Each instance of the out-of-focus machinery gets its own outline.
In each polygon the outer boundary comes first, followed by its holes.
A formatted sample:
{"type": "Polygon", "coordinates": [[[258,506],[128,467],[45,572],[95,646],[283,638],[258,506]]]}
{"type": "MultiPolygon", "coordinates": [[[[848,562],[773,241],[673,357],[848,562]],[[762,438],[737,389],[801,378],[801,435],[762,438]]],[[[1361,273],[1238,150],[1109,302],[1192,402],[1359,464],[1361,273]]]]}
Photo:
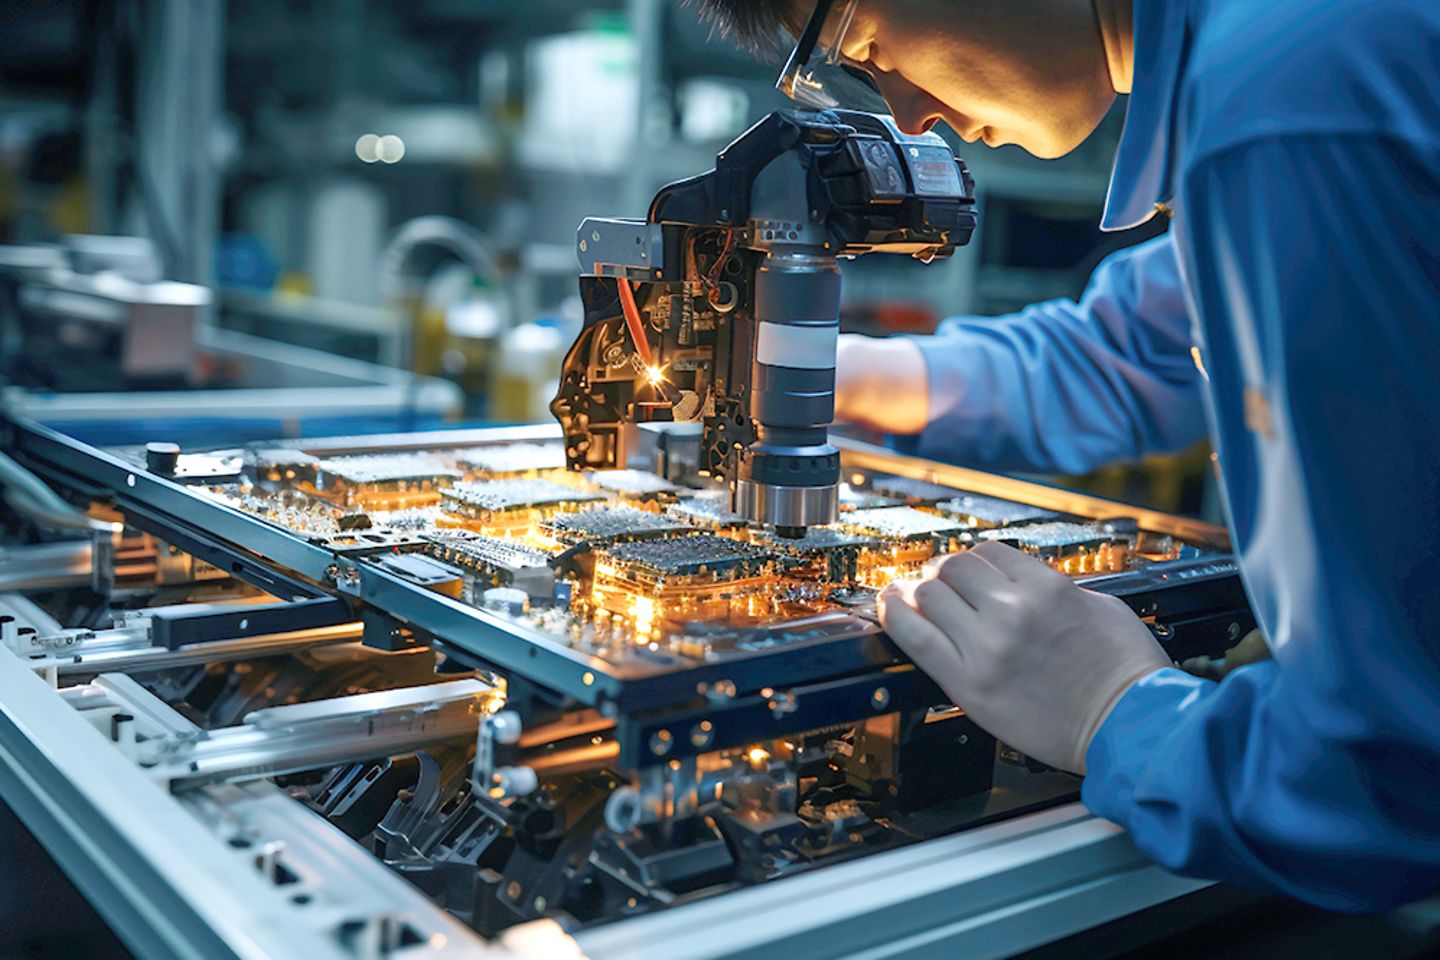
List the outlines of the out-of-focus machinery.
{"type": "Polygon", "coordinates": [[[977,224],[972,180],[966,167],[937,134],[904,135],[890,117],[844,111],[813,114],[772,113],[720,153],[714,171],[669,185],[656,196],[645,220],[586,219],[577,238],[587,325],[566,359],[559,394],[551,407],[566,434],[567,458],[576,470],[624,466],[639,423],[692,422],[702,425],[702,471],[730,481],[735,512],[796,538],[809,526],[834,522],[838,512],[839,455],[826,436],[834,415],[835,362],[840,300],[840,260],[874,252],[907,254],[927,262],[968,243],[977,224]]]}
{"type": "Polygon", "coordinates": [[[884,637],[873,606],[879,587],[987,539],[1002,539],[1132,606],[1177,659],[1221,654],[1253,624],[1222,530],[1199,523],[828,437],[836,275],[829,254],[886,248],[941,255],[968,234],[970,187],[954,158],[868,117],[768,119],[727,151],[714,173],[663,190],[646,225],[590,223],[581,250],[601,266],[585,283],[591,315],[555,404],[564,426],[243,443],[228,449],[168,444],[100,449],[18,416],[0,420],[3,481],[27,486],[22,467],[121,532],[57,541],[12,513],[0,559],[0,792],[136,952],[149,956],[737,958],[782,950],[795,956],[1006,956],[1203,889],[1146,863],[1116,827],[1091,818],[1076,802],[1079,780],[1017,756],[959,710],[884,637]],[[808,209],[771,221],[756,214],[784,211],[803,181],[808,209]]]}
{"type": "Polygon", "coordinates": [[[68,236],[59,244],[0,247],[0,381],[7,410],[99,442],[122,443],[164,429],[173,440],[202,435],[214,439],[264,428],[276,435],[300,430],[342,432],[370,429],[409,429],[457,414],[464,399],[455,383],[222,328],[215,321],[213,291],[203,286],[165,280],[152,243],[137,237],[68,236]]]}

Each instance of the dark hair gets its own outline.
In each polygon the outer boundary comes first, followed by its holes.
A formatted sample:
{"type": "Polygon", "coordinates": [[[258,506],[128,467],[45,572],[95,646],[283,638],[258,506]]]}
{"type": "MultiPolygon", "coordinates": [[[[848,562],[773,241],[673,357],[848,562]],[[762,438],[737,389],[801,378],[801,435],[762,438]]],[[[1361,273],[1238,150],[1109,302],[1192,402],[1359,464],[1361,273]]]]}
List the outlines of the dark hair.
{"type": "Polygon", "coordinates": [[[786,22],[793,0],[685,0],[686,4],[697,8],[702,22],[710,25],[712,34],[731,39],[740,46],[759,56],[769,59],[778,59],[784,52],[778,42],[781,29],[791,25],[786,22]]]}

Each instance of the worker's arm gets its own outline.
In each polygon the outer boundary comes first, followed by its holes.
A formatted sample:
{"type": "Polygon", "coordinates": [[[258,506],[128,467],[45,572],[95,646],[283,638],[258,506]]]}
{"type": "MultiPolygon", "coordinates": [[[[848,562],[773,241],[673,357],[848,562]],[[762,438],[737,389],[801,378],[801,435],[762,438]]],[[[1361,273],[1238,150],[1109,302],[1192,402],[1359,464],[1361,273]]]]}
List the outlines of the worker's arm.
{"type": "Polygon", "coordinates": [[[1166,236],[1114,254],[1099,265],[1080,301],[1057,300],[1034,305],[1015,315],[997,318],[956,318],[945,322],[934,336],[884,341],[853,339],[841,345],[837,411],[839,417],[895,433],[918,434],[900,440],[901,449],[927,457],[1001,469],[1083,472],[1109,462],[1180,449],[1204,435],[1205,425],[1191,336],[1173,244],[1166,236]]]}
{"type": "Polygon", "coordinates": [[[1275,653],[1274,661],[1241,668],[1217,685],[1167,668],[1135,684],[1120,700],[1089,745],[1084,800],[1094,812],[1125,826],[1149,857],[1184,872],[1282,891],[1323,905],[1348,910],[1383,909],[1440,887],[1440,460],[1440,144],[1422,149],[1368,137],[1293,137],[1233,147],[1190,171],[1182,199],[1188,272],[1205,326],[1220,457],[1249,592],[1275,653]]]}

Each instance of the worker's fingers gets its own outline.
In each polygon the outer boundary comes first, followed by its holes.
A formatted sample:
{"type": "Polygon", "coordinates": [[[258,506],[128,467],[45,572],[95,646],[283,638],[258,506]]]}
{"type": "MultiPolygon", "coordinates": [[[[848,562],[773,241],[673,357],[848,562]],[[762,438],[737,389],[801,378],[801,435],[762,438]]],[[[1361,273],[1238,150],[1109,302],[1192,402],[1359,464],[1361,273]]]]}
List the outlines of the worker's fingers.
{"type": "Polygon", "coordinates": [[[911,605],[928,620],[939,628],[963,651],[964,646],[977,630],[979,615],[975,607],[943,579],[937,576],[927,578],[913,585],[911,592],[911,605]]]}
{"type": "Polygon", "coordinates": [[[878,606],[882,624],[889,635],[917,666],[943,685],[946,678],[962,666],[963,658],[951,638],[913,605],[913,584],[893,584],[880,593],[878,606]]]}
{"type": "Polygon", "coordinates": [[[1059,582],[1069,583],[1069,579],[1044,563],[1007,544],[994,541],[985,541],[968,552],[984,560],[1007,577],[1017,582],[1034,581],[1047,582],[1053,585],[1059,582]]]}
{"type": "Polygon", "coordinates": [[[952,588],[968,605],[981,611],[991,599],[1007,600],[1017,590],[1015,581],[991,564],[981,555],[973,551],[946,556],[936,567],[936,579],[952,588]]]}

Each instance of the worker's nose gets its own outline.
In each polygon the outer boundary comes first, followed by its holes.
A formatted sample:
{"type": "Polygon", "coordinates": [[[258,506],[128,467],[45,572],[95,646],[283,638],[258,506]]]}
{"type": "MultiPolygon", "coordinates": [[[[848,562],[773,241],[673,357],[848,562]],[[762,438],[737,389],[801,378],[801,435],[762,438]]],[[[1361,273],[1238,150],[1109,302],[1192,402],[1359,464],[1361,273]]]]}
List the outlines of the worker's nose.
{"type": "Polygon", "coordinates": [[[872,74],[876,84],[889,107],[900,130],[907,134],[917,134],[926,132],[943,118],[944,105],[929,93],[913,84],[897,71],[873,70],[872,74]]]}

